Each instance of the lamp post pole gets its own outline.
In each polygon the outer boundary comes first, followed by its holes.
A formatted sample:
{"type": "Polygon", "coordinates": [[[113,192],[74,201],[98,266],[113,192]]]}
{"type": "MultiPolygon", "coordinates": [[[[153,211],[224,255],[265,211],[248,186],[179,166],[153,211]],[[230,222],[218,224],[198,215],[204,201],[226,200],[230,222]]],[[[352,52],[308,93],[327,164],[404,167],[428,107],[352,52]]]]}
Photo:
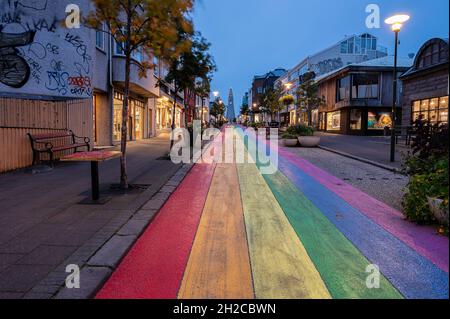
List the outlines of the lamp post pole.
{"type": "Polygon", "coordinates": [[[395,163],[396,153],[396,133],[397,111],[397,86],[398,82],[397,71],[398,44],[398,39],[399,33],[404,23],[410,19],[410,16],[405,14],[397,14],[386,19],[385,23],[391,26],[395,34],[395,44],[394,63],[393,86],[393,99],[392,104],[391,123],[392,121],[391,130],[391,140],[390,161],[395,163]]]}
{"type": "Polygon", "coordinates": [[[393,98],[391,119],[392,123],[391,132],[391,142],[390,161],[395,163],[396,155],[396,132],[397,110],[397,83],[398,79],[397,76],[397,68],[398,46],[398,36],[400,30],[395,30],[395,45],[394,62],[393,85],[393,98]]]}

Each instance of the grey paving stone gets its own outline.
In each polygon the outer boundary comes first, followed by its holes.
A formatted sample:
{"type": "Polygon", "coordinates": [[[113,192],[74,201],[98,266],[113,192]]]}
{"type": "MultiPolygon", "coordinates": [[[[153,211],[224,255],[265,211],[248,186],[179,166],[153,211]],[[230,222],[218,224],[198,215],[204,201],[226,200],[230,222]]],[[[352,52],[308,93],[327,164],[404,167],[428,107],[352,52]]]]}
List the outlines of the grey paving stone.
{"type": "Polygon", "coordinates": [[[180,183],[180,181],[175,181],[171,180],[169,181],[164,185],[169,186],[173,186],[177,187],[180,183]]]}
{"type": "Polygon", "coordinates": [[[30,293],[26,293],[22,298],[23,299],[29,299],[33,300],[44,299],[51,299],[54,294],[55,293],[38,293],[28,292],[30,293]]]}
{"type": "Polygon", "coordinates": [[[116,235],[109,240],[87,263],[89,266],[104,267],[109,267],[114,269],[118,264],[124,255],[131,247],[131,246],[135,241],[137,237],[135,236],[118,236],[116,235]]]}
{"type": "Polygon", "coordinates": [[[42,245],[37,247],[34,251],[27,255],[22,258],[16,262],[17,264],[32,265],[58,265],[74,252],[78,248],[75,246],[58,246],[46,245],[42,245]]]}
{"type": "Polygon", "coordinates": [[[144,230],[147,226],[149,221],[137,219],[132,219],[126,224],[121,228],[117,234],[121,236],[139,236],[144,230]]]}
{"type": "Polygon", "coordinates": [[[0,292],[0,299],[8,300],[9,299],[18,299],[22,298],[24,294],[23,293],[5,292],[0,292]]]}
{"type": "Polygon", "coordinates": [[[0,291],[15,292],[27,292],[48,274],[51,270],[53,266],[45,265],[13,265],[6,269],[0,273],[0,291]]]}
{"type": "Polygon", "coordinates": [[[107,279],[111,275],[111,270],[106,267],[84,267],[80,273],[80,289],[70,289],[65,287],[60,290],[55,297],[55,299],[89,299],[93,297],[97,291],[107,279]]]}
{"type": "Polygon", "coordinates": [[[159,200],[154,200],[152,199],[146,204],[142,207],[142,209],[147,210],[158,210],[164,205],[165,201],[163,200],[157,199],[159,200]]]}
{"type": "Polygon", "coordinates": [[[0,254],[0,272],[4,269],[8,267],[13,264],[24,256],[23,254],[0,254]]]}
{"type": "Polygon", "coordinates": [[[176,189],[176,187],[174,186],[165,186],[161,188],[161,192],[164,193],[173,193],[176,189]]]}
{"type": "Polygon", "coordinates": [[[157,211],[158,210],[143,210],[145,209],[138,211],[133,217],[133,219],[139,220],[137,219],[149,221],[150,220],[156,215],[157,211]]]}
{"type": "Polygon", "coordinates": [[[167,192],[160,192],[158,193],[154,196],[151,198],[154,200],[163,200],[165,201],[170,197],[171,193],[167,192]]]}

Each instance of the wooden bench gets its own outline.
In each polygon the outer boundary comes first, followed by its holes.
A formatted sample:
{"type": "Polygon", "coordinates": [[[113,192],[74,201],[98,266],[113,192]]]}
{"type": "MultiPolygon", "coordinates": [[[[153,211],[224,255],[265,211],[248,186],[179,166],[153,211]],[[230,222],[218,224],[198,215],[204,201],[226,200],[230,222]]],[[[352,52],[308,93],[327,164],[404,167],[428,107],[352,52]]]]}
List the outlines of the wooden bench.
{"type": "Polygon", "coordinates": [[[38,134],[27,133],[30,140],[33,154],[33,166],[41,161],[40,156],[43,153],[48,154],[51,166],[53,166],[55,158],[55,153],[70,150],[74,150],[74,152],[78,152],[78,149],[86,147],[88,152],[90,149],[90,138],[86,137],[82,137],[76,136],[73,132],[68,130],[57,132],[38,134]],[[58,145],[54,146],[54,141],[61,141],[58,145]],[[83,142],[79,141],[82,140],[83,142]]]}

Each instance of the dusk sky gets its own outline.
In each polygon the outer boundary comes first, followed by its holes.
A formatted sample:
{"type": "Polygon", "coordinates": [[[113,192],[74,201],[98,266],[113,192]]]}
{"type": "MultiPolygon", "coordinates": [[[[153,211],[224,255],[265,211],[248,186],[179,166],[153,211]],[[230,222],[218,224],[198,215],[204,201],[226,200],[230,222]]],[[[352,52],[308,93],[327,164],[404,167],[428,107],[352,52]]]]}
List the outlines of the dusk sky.
{"type": "Polygon", "coordinates": [[[219,91],[223,99],[227,101],[229,87],[234,89],[236,114],[239,112],[243,95],[250,87],[253,76],[263,74],[270,70],[278,67],[291,68],[307,56],[331,46],[348,35],[369,32],[379,38],[379,44],[388,48],[389,54],[393,54],[394,36],[389,27],[384,24],[384,19],[395,13],[408,13],[412,19],[403,27],[400,37],[399,55],[405,57],[410,53],[415,53],[424,42],[433,37],[448,38],[449,22],[449,0],[380,0],[376,1],[364,0],[250,0],[199,0],[196,5],[195,18],[196,27],[212,44],[212,49],[219,71],[215,74],[212,89],[219,91]],[[365,10],[366,6],[372,3],[379,5],[381,12],[381,29],[367,29],[365,23],[368,14],[365,10]]]}

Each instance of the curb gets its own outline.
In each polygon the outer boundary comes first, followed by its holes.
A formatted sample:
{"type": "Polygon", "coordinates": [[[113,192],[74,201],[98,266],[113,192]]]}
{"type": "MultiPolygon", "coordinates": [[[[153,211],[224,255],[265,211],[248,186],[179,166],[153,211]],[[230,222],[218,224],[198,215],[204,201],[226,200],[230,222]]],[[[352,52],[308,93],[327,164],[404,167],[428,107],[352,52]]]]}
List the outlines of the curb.
{"type": "Polygon", "coordinates": [[[98,250],[90,257],[80,271],[81,289],[69,289],[65,287],[61,288],[57,294],[52,298],[57,299],[87,299],[95,297],[95,295],[111,275],[148,226],[151,223],[167,200],[178,187],[195,164],[183,164],[177,172],[162,186],[158,192],[154,194],[150,200],[141,206],[131,218],[98,250]]]}
{"type": "MultiPolygon", "coordinates": [[[[103,286],[126,255],[157,215],[162,207],[179,186],[196,163],[184,163],[172,177],[146,202],[134,213],[120,229],[116,232],[92,255],[88,259],[80,271],[80,280],[82,287],[81,289],[69,289],[63,286],[53,297],[53,299],[87,299],[94,298],[96,294],[103,286]]],[[[211,141],[202,148],[202,153],[206,152],[212,144],[211,141]]],[[[44,297],[46,300],[49,296],[44,297]]]]}
{"type": "Polygon", "coordinates": [[[353,155],[340,151],[335,150],[327,147],[321,146],[319,145],[318,147],[323,150],[337,154],[348,158],[352,159],[381,168],[392,172],[397,174],[401,174],[401,170],[397,168],[387,165],[386,165],[373,161],[360,157],[353,155]]]}

